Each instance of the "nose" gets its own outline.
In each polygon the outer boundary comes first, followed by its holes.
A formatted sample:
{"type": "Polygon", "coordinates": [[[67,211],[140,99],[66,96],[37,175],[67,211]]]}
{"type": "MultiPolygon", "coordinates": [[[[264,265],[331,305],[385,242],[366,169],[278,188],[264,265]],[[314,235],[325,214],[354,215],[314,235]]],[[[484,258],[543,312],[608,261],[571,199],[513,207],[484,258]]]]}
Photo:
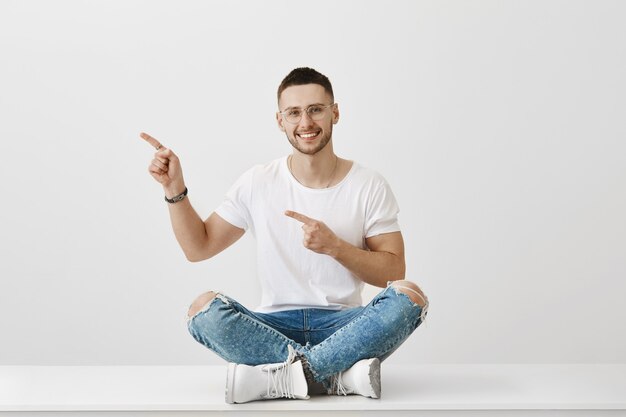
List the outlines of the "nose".
{"type": "Polygon", "coordinates": [[[303,128],[312,126],[314,124],[308,113],[309,112],[303,111],[301,119],[299,123],[298,124],[300,128],[303,128]]]}

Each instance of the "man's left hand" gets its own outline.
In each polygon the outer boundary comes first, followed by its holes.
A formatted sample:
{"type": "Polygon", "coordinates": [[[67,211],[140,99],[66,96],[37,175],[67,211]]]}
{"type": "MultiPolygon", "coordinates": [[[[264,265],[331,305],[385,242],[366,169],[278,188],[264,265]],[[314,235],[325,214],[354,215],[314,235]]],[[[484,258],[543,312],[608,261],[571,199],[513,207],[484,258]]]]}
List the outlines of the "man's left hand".
{"type": "Polygon", "coordinates": [[[303,245],[308,249],[317,253],[329,255],[334,257],[338,251],[342,242],[330,228],[322,222],[297,212],[286,210],[285,215],[294,219],[302,223],[302,228],[304,232],[303,245]]]}

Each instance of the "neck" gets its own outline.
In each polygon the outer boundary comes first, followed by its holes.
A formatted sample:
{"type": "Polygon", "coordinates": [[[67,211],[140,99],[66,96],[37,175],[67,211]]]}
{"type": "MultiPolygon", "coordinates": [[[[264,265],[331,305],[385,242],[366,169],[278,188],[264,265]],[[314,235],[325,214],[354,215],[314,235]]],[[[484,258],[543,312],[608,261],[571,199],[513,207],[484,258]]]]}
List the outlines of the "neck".
{"type": "Polygon", "coordinates": [[[327,188],[333,184],[335,180],[335,176],[340,160],[332,151],[332,147],[327,146],[323,150],[313,155],[304,154],[295,150],[288,161],[291,172],[295,179],[303,185],[310,188],[327,188]],[[326,148],[329,148],[327,152],[326,148]]]}

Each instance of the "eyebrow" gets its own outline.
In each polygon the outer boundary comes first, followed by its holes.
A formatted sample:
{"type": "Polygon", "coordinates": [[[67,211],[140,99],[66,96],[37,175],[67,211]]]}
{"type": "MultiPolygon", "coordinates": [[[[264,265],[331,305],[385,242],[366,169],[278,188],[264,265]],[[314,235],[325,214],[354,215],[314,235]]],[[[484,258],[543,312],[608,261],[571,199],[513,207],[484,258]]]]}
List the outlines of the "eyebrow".
{"type": "MultiPolygon", "coordinates": [[[[300,107],[296,106],[292,106],[284,109],[283,112],[288,110],[295,109],[299,109],[301,110],[304,109],[300,107]]],[[[305,107],[304,108],[307,108],[313,106],[322,106],[325,104],[317,102],[319,103],[316,103],[310,104],[305,107]]]]}

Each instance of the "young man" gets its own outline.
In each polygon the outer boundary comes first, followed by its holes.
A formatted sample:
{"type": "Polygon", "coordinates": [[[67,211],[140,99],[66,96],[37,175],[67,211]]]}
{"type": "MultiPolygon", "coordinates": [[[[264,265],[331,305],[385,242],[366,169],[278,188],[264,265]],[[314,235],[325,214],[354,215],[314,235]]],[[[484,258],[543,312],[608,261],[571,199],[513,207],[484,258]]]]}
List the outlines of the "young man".
{"type": "Polygon", "coordinates": [[[195,262],[211,258],[234,243],[249,229],[256,238],[258,272],[262,289],[261,304],[252,312],[225,294],[208,292],[199,296],[191,305],[188,314],[188,329],[196,340],[229,362],[225,401],[232,403],[274,398],[308,398],[309,393],[354,394],[375,398],[380,397],[380,362],[390,355],[425,320],[429,300],[414,283],[405,280],[404,244],[397,220],[398,207],[389,185],[378,173],[336,155],[333,150],[332,131],[340,116],[329,79],[311,68],[297,68],[287,75],[278,88],[277,123],[294,149],[290,155],[253,168],[244,173],[232,187],[221,205],[203,222],[190,204],[179,160],[173,151],[145,133],[140,136],[158,149],[149,167],[150,174],[163,186],[175,235],[188,260],[195,262]],[[361,306],[361,293],[364,283],[385,288],[366,306],[361,306]]]}

